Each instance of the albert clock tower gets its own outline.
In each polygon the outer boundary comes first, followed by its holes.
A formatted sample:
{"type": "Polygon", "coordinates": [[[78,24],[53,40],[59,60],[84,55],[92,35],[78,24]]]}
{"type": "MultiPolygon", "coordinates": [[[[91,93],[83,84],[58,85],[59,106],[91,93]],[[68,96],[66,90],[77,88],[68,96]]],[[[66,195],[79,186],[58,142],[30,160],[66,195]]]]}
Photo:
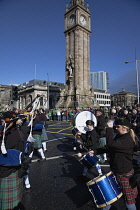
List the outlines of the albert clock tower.
{"type": "Polygon", "coordinates": [[[64,31],[66,39],[66,71],[65,69],[66,75],[66,84],[61,93],[60,99],[56,107],[80,107],[78,108],[85,107],[89,107],[93,106],[93,98],[94,96],[93,89],[90,89],[90,41],[91,27],[89,7],[88,4],[85,6],[84,0],[71,0],[71,6],[66,5],[65,22],[65,31],[64,31]]]}

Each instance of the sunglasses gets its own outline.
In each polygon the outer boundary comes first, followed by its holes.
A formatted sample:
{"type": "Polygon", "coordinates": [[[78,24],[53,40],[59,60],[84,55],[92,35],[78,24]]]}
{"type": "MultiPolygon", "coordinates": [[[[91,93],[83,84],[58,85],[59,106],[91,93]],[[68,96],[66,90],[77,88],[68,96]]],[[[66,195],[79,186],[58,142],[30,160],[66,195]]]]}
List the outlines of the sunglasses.
{"type": "Polygon", "coordinates": [[[120,128],[120,125],[117,125],[116,128],[120,128]]]}

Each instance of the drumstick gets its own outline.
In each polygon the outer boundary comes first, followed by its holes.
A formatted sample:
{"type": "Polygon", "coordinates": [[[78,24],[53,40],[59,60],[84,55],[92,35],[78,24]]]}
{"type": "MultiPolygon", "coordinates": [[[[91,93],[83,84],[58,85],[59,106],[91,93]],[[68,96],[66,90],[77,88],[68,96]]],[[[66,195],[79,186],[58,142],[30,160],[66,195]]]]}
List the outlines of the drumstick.
{"type": "Polygon", "coordinates": [[[88,154],[89,153],[79,153],[81,152],[77,153],[77,156],[80,157],[81,157],[88,154]]]}
{"type": "Polygon", "coordinates": [[[80,153],[79,151],[78,155],[77,153],[78,157],[81,157],[88,154],[88,152],[89,152],[87,148],[83,147],[86,151],[84,152],[86,153],[80,153]]]}

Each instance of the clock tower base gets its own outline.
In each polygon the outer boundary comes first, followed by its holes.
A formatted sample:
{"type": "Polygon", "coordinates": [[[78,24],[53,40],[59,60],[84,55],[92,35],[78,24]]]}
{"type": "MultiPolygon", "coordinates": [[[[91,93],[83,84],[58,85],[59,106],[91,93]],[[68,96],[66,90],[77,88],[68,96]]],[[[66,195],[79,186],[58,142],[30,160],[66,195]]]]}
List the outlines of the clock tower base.
{"type": "Polygon", "coordinates": [[[67,84],[61,91],[60,99],[59,100],[57,104],[56,103],[56,108],[76,108],[80,109],[84,107],[85,108],[89,107],[93,107],[94,105],[93,100],[93,98],[94,92],[92,87],[91,90],[88,91],[88,90],[81,91],[79,87],[78,89],[77,87],[73,90],[74,89],[69,90],[67,86],[67,84]]]}

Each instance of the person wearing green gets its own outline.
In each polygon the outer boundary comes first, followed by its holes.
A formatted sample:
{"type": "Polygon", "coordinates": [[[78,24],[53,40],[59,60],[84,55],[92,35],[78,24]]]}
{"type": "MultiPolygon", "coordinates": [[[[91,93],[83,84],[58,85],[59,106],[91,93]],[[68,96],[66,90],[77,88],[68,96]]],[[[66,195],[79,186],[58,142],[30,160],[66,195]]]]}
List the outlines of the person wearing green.
{"type": "Polygon", "coordinates": [[[52,121],[52,112],[53,111],[49,110],[48,115],[50,121],[52,121]]]}

